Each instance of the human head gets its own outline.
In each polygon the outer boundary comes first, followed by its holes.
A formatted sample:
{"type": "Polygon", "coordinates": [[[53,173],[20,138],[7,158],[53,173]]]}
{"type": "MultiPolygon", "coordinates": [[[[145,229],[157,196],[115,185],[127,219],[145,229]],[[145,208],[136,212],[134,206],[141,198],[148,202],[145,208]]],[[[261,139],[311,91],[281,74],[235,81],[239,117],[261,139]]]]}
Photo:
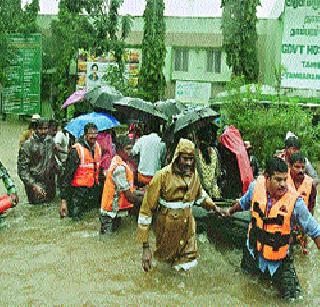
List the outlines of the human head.
{"type": "Polygon", "coordinates": [[[286,154],[290,159],[290,157],[292,154],[300,151],[301,145],[299,139],[296,137],[295,137],[292,136],[285,140],[285,148],[286,154]]]}
{"type": "Polygon", "coordinates": [[[304,179],[305,167],[305,157],[302,152],[298,152],[291,155],[289,160],[290,166],[290,174],[293,179],[303,180],[304,179]]]}
{"type": "Polygon", "coordinates": [[[64,131],[65,131],[65,128],[68,122],[69,121],[65,118],[64,117],[61,121],[61,130],[64,131]]]}
{"type": "Polygon", "coordinates": [[[37,128],[38,121],[40,120],[40,115],[38,114],[34,114],[31,118],[31,120],[29,124],[29,129],[36,130],[37,128]]]}
{"type": "Polygon", "coordinates": [[[45,119],[39,119],[37,123],[37,126],[36,133],[40,139],[45,139],[48,134],[48,121],[45,119]]]}
{"type": "Polygon", "coordinates": [[[276,157],[273,157],[266,161],[265,175],[267,182],[267,189],[271,196],[278,198],[282,197],[286,192],[287,190],[288,168],[288,167],[285,161],[280,158],[276,157]]]}
{"type": "Polygon", "coordinates": [[[125,162],[129,159],[133,145],[132,146],[132,142],[130,139],[128,135],[119,135],[117,139],[117,144],[116,149],[117,147],[117,153],[125,162]]]}
{"type": "Polygon", "coordinates": [[[84,126],[84,138],[87,143],[92,147],[95,143],[97,139],[98,131],[97,127],[94,123],[90,122],[84,126]]]}
{"type": "Polygon", "coordinates": [[[172,163],[176,166],[179,171],[185,175],[189,176],[194,170],[195,163],[194,162],[194,156],[195,146],[193,142],[187,139],[185,139],[181,138],[176,148],[174,156],[172,163]]]}
{"type": "Polygon", "coordinates": [[[57,124],[56,120],[52,119],[53,120],[49,120],[48,125],[48,134],[52,136],[55,136],[57,132],[57,124]]]}

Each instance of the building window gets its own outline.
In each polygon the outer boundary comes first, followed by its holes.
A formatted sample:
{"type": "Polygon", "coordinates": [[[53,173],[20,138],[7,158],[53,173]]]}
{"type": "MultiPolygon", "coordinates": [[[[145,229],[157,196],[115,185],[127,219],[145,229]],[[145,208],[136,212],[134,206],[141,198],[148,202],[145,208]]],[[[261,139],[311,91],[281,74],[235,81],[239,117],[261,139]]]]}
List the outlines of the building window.
{"type": "Polygon", "coordinates": [[[177,71],[188,71],[189,54],[189,50],[186,48],[176,48],[175,51],[175,63],[174,70],[177,71]]]}
{"type": "Polygon", "coordinates": [[[220,74],[221,72],[221,51],[217,50],[213,50],[211,49],[207,51],[207,72],[213,72],[217,74],[220,74]]]}

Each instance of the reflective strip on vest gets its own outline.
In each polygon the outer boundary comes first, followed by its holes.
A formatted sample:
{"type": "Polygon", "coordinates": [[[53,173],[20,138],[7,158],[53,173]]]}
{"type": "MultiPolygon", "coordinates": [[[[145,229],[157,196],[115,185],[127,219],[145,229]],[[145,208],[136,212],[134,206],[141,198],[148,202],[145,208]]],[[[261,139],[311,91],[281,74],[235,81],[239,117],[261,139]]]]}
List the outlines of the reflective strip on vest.
{"type": "Polygon", "coordinates": [[[78,150],[77,151],[79,156],[80,162],[79,166],[74,175],[71,185],[74,186],[79,186],[92,187],[96,183],[98,183],[98,177],[101,159],[101,149],[97,142],[94,152],[93,158],[89,149],[84,148],[81,144],[77,143],[72,147],[78,150]]]}
{"type": "Polygon", "coordinates": [[[152,222],[152,217],[150,217],[139,215],[138,220],[138,224],[146,225],[146,226],[151,224],[152,222]]]}
{"type": "Polygon", "coordinates": [[[191,208],[193,206],[194,202],[168,202],[162,199],[159,200],[160,205],[164,206],[165,208],[172,209],[180,209],[191,208]]]}

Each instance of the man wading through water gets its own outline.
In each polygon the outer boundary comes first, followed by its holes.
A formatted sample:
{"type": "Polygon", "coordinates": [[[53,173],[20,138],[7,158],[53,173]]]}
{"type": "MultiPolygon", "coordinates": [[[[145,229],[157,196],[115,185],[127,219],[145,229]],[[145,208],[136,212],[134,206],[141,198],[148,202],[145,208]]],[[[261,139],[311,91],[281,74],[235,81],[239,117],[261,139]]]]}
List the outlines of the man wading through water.
{"type": "Polygon", "coordinates": [[[151,267],[152,252],[148,242],[149,230],[151,223],[154,210],[158,209],[158,214],[156,224],[156,246],[155,255],[158,260],[166,262],[172,265],[177,271],[182,270],[187,270],[197,265],[198,254],[195,233],[195,222],[192,212],[192,206],[196,204],[200,204],[207,209],[211,209],[220,213],[220,210],[202,189],[199,178],[194,166],[194,153],[195,147],[193,143],[186,139],[180,139],[178,144],[171,164],[158,171],[150,183],[146,193],[139,213],[138,226],[138,241],[143,244],[142,265],[144,270],[148,272],[151,267]]]}
{"type": "Polygon", "coordinates": [[[266,164],[265,172],[263,176],[259,176],[256,181],[251,183],[248,190],[234,206],[228,209],[225,213],[228,216],[236,211],[247,210],[251,209],[252,219],[249,227],[247,243],[244,248],[241,266],[244,271],[271,279],[280,292],[282,299],[294,299],[303,296],[295,270],[291,248],[292,239],[291,237],[294,224],[299,223],[306,234],[312,237],[318,249],[320,249],[320,226],[312,216],[299,193],[288,185],[288,167],[285,161],[280,158],[271,158],[266,164]]]}

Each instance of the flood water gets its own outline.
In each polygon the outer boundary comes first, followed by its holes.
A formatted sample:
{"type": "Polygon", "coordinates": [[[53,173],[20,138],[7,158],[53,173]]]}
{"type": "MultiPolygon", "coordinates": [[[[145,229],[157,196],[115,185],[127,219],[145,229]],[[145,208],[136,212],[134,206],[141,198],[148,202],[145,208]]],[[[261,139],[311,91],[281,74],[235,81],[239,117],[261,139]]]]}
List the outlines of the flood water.
{"type": "MultiPolygon", "coordinates": [[[[270,284],[242,273],[239,268],[242,251],[208,243],[203,239],[199,244],[200,257],[198,267],[187,273],[177,273],[166,265],[157,263],[151,272],[143,273],[141,266],[141,246],[135,242],[136,222],[130,218],[124,220],[117,234],[101,238],[98,233],[99,228],[98,211],[88,213],[82,222],[71,222],[69,218],[60,221],[59,214],[59,199],[47,205],[35,206],[28,205],[23,186],[16,173],[16,164],[19,136],[27,124],[0,121],[0,159],[9,171],[17,186],[20,198],[20,204],[9,212],[1,223],[0,236],[1,255],[0,260],[0,305],[114,305],[118,306],[131,305],[187,305],[191,306],[226,305],[285,305],[277,296],[277,292],[270,284]]],[[[296,268],[304,293],[304,300],[289,305],[297,305],[320,306],[320,300],[320,256],[313,242],[310,245],[310,253],[307,257],[297,253],[295,257],[296,268]]],[[[4,188],[1,182],[0,193],[4,193],[4,188]]],[[[318,207],[315,218],[320,218],[318,207]]]]}

